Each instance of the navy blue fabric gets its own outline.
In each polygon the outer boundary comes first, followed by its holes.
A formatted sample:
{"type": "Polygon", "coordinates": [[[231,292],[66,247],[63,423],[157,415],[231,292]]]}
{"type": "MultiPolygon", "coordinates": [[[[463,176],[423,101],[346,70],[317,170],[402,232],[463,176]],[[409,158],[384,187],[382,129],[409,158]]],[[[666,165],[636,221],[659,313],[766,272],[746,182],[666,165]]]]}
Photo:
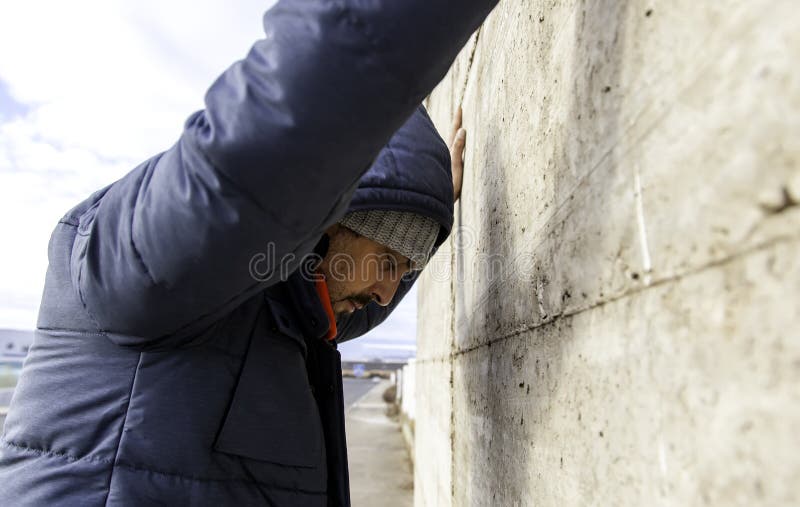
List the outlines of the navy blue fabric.
{"type": "Polygon", "coordinates": [[[453,189],[449,150],[440,136],[424,108],[420,105],[415,112],[381,151],[373,165],[361,178],[349,206],[348,211],[380,209],[415,212],[429,217],[441,224],[441,231],[434,246],[439,246],[450,232],[453,222],[453,189]]]}
{"type": "MultiPolygon", "coordinates": [[[[429,140],[432,126],[420,110],[384,151],[380,151],[446,71],[461,46],[496,2],[467,0],[455,8],[443,0],[369,1],[283,1],[264,15],[265,39],[256,43],[245,59],[226,70],[207,92],[205,109],[190,116],[179,142],[72,209],[56,226],[49,245],[49,263],[36,336],[12,401],[0,444],[0,505],[349,505],[339,353],[322,339],[329,325],[313,286],[296,271],[303,257],[318,245],[325,229],[340,219],[350,206],[389,205],[425,212],[442,223],[442,239],[451,226],[452,197],[445,189],[448,168],[439,138],[417,148],[434,162],[413,167],[416,138],[429,140]],[[274,263],[253,277],[251,259],[270,248],[285,264],[274,263]],[[420,173],[419,184],[404,177],[411,170],[420,173]]],[[[349,338],[380,322],[391,309],[370,305],[343,325],[349,338]]]]}

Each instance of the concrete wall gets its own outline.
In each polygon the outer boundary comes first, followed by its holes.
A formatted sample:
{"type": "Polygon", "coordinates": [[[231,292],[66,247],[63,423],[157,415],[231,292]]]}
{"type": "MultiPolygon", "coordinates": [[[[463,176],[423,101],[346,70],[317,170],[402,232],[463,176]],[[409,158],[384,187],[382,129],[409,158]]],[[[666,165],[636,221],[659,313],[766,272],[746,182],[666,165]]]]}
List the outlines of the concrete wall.
{"type": "Polygon", "coordinates": [[[416,413],[416,402],[417,398],[415,385],[416,379],[415,361],[412,359],[401,369],[397,370],[395,381],[397,395],[396,400],[400,429],[409,452],[409,456],[413,466],[414,460],[415,445],[414,433],[416,413]]]}
{"type": "Polygon", "coordinates": [[[415,492],[416,505],[656,506],[661,505],[800,505],[800,83],[800,10],[796,0],[672,1],[595,0],[502,1],[426,103],[443,134],[460,103],[468,133],[463,198],[455,213],[462,230],[442,248],[423,277],[419,294],[415,492]]]}
{"type": "Polygon", "coordinates": [[[415,362],[412,358],[404,367],[397,372],[397,398],[401,412],[409,421],[414,421],[416,416],[416,402],[417,398],[415,394],[415,387],[416,377],[415,362]]]}

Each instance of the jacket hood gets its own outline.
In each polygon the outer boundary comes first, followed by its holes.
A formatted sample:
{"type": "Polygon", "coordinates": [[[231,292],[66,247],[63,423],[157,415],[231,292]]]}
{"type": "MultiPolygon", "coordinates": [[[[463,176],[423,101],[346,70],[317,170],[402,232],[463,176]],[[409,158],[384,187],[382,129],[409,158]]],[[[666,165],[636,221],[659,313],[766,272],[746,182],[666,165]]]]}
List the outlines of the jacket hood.
{"type": "Polygon", "coordinates": [[[419,106],[409,119],[393,136],[380,153],[370,168],[361,178],[351,201],[347,212],[375,210],[409,211],[432,218],[440,224],[440,231],[433,247],[438,247],[447,237],[453,226],[453,186],[449,151],[423,106],[419,106]]]}

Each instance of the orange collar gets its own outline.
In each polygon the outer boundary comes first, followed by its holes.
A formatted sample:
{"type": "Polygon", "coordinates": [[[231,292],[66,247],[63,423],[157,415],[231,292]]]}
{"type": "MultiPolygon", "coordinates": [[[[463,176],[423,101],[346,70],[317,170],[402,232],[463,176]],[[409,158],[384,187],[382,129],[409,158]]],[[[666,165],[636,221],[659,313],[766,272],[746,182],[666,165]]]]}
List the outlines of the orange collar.
{"type": "Polygon", "coordinates": [[[323,275],[318,276],[315,281],[315,287],[321,301],[328,317],[330,326],[326,335],[326,340],[334,340],[338,332],[336,325],[336,321],[335,316],[330,299],[327,283],[323,275]]]}

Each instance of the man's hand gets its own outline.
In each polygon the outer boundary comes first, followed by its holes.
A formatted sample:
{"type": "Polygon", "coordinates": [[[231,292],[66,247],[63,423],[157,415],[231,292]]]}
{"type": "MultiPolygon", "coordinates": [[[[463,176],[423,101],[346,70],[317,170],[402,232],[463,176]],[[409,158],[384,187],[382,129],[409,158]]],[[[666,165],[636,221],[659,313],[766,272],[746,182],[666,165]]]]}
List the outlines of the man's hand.
{"type": "Polygon", "coordinates": [[[450,140],[451,171],[452,171],[454,194],[454,204],[460,197],[463,180],[464,158],[464,152],[466,140],[466,131],[462,126],[462,107],[458,107],[453,124],[452,132],[450,140]]]}

